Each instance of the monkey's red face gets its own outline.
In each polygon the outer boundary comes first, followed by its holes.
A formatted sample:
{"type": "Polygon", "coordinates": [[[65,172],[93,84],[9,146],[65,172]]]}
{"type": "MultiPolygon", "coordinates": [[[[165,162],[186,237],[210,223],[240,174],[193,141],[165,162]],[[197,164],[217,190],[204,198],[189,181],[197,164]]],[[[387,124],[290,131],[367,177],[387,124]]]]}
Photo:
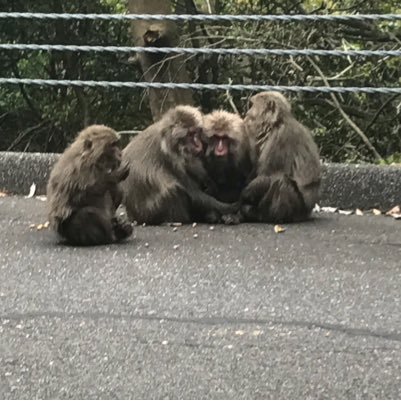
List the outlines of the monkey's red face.
{"type": "Polygon", "coordinates": [[[213,135],[209,140],[209,148],[213,153],[215,157],[227,157],[230,152],[231,138],[227,135],[213,135]]]}

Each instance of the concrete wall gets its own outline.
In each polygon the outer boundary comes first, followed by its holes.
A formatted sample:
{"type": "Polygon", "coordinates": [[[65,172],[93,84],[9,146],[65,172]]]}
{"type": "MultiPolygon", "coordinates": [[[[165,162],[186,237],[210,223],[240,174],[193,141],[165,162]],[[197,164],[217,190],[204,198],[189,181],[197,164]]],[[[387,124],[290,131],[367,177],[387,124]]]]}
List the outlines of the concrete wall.
{"type": "MultiPolygon", "coordinates": [[[[320,206],[334,206],[345,209],[352,208],[370,209],[374,207],[383,209],[387,209],[401,204],[401,167],[385,167],[367,164],[363,165],[329,164],[324,167],[320,206]]],[[[46,185],[51,168],[57,159],[58,154],[0,152],[0,188],[15,194],[28,194],[30,186],[35,183],[37,187],[37,194],[44,194],[46,190],[46,185]]]]}

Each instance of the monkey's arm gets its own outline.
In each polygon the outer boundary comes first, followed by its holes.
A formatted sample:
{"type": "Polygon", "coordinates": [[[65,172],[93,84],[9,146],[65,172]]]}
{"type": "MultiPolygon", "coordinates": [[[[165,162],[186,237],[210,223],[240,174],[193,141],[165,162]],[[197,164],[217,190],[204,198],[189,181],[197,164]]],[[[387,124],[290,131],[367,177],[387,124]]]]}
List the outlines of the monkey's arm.
{"type": "Polygon", "coordinates": [[[218,200],[202,191],[199,189],[187,189],[187,193],[189,196],[193,209],[201,212],[202,213],[206,213],[210,211],[216,211],[222,215],[226,214],[235,213],[239,207],[237,203],[230,204],[218,201],[218,200]]]}
{"type": "Polygon", "coordinates": [[[205,172],[205,176],[197,180],[192,178],[187,175],[182,175],[178,178],[180,178],[181,185],[183,189],[189,197],[192,205],[193,210],[197,212],[202,214],[206,214],[211,211],[215,211],[222,215],[225,214],[235,213],[239,207],[238,203],[230,204],[219,201],[212,196],[203,191],[200,186],[199,181],[208,185],[208,179],[205,172]]]}
{"type": "Polygon", "coordinates": [[[269,188],[271,183],[270,177],[263,175],[261,175],[252,180],[249,184],[243,191],[241,195],[241,203],[246,204],[257,205],[269,188]]]}

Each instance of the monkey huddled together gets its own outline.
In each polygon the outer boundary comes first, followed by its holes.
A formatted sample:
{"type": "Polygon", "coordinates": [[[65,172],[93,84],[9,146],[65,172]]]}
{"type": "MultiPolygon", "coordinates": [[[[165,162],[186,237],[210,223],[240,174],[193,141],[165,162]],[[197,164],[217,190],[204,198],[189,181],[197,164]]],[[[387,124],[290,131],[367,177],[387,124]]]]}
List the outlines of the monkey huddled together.
{"type": "Polygon", "coordinates": [[[287,223],[307,220],[318,199],[321,176],[319,153],[309,130],[296,120],[292,113],[290,103],[283,95],[273,92],[262,92],[250,98],[251,106],[244,118],[225,111],[217,111],[204,115],[196,108],[189,106],[178,106],[170,110],[158,121],[133,138],[122,153],[118,145],[119,135],[111,128],[97,125],[86,128],[62,155],[51,173],[47,192],[50,209],[50,225],[68,242],[75,245],[96,245],[121,241],[132,234],[132,224],[115,216],[118,206],[123,202],[130,222],[153,225],[173,222],[188,223],[197,222],[235,224],[243,222],[287,223]]]}

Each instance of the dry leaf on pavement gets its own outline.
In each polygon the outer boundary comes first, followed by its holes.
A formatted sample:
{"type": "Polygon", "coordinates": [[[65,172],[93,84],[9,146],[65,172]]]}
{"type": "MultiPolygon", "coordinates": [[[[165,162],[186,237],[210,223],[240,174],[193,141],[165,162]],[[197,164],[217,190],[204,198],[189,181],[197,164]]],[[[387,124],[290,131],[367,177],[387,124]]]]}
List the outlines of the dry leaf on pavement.
{"type": "Polygon", "coordinates": [[[386,215],[391,216],[397,215],[401,214],[401,211],[400,206],[396,206],[394,207],[386,213],[386,215]]]}
{"type": "Polygon", "coordinates": [[[282,233],[286,231],[287,230],[283,227],[279,225],[275,225],[274,228],[275,233],[282,233]]]}
{"type": "Polygon", "coordinates": [[[338,209],[339,208],[333,207],[323,207],[320,209],[324,212],[329,213],[335,213],[338,209]]]}
{"type": "Polygon", "coordinates": [[[353,211],[351,210],[339,210],[339,212],[338,210],[339,214],[348,216],[353,214],[353,211]]]}
{"type": "Polygon", "coordinates": [[[36,185],[37,184],[33,183],[30,188],[29,194],[26,196],[24,197],[27,198],[31,198],[35,195],[36,189],[36,185]]]}

